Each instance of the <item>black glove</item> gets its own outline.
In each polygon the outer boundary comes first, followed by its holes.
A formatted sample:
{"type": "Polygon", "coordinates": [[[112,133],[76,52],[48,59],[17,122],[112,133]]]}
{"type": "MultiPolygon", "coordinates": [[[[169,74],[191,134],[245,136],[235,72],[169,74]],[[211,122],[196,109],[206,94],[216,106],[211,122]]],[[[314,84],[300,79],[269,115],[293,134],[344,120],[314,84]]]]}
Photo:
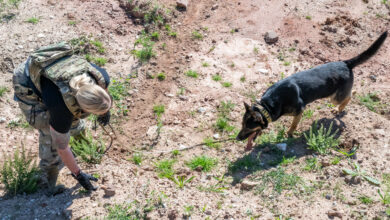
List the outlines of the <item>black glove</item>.
{"type": "Polygon", "coordinates": [[[106,111],[108,112],[103,115],[98,116],[97,120],[100,125],[105,126],[109,123],[110,119],[110,111],[106,111]]]}
{"type": "Polygon", "coordinates": [[[92,185],[90,181],[91,180],[96,182],[98,179],[88,174],[84,173],[80,171],[79,175],[77,176],[75,176],[72,172],[72,176],[87,190],[94,190],[94,192],[97,188],[92,185]]]}

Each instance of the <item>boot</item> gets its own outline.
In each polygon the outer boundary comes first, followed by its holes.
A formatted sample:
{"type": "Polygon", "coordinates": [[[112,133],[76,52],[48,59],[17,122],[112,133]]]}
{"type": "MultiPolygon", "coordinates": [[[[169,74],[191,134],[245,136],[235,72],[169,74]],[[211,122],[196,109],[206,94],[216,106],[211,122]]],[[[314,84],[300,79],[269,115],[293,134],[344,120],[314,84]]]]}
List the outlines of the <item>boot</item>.
{"type": "Polygon", "coordinates": [[[57,166],[54,166],[47,169],[48,190],[46,194],[49,196],[53,196],[64,192],[65,188],[65,186],[63,185],[56,185],[59,173],[59,170],[57,166]]]}

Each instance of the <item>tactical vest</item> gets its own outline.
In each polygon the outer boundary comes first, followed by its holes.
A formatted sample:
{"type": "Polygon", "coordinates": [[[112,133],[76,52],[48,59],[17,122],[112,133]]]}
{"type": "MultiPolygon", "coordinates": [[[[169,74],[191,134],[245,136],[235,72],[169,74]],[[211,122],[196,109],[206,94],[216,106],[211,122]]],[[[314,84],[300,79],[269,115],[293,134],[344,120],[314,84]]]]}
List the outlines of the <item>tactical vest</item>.
{"type": "Polygon", "coordinates": [[[73,50],[71,46],[65,42],[60,42],[62,43],[55,44],[40,48],[32,53],[30,56],[29,72],[31,81],[39,92],[41,92],[41,85],[40,83],[41,75],[52,81],[59,89],[62,95],[64,102],[69,110],[74,116],[76,118],[83,118],[88,117],[89,113],[84,112],[79,105],[75,97],[75,92],[70,88],[69,83],[73,77],[86,73],[102,88],[106,89],[106,82],[103,75],[86,60],[82,57],[73,54],[73,50]]]}

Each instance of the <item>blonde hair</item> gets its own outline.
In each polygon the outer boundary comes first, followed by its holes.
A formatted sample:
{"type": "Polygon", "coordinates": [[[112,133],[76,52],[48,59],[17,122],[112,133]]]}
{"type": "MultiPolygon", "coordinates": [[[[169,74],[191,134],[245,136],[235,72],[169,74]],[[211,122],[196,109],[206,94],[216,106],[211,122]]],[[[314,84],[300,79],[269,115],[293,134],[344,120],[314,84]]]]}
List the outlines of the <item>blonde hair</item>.
{"type": "Polygon", "coordinates": [[[107,91],[100,87],[101,86],[96,85],[94,80],[86,74],[82,74],[72,78],[69,83],[71,89],[75,92],[75,96],[78,103],[82,109],[86,112],[93,113],[91,114],[101,115],[105,113],[110,109],[111,105],[111,100],[109,95],[107,91]]]}

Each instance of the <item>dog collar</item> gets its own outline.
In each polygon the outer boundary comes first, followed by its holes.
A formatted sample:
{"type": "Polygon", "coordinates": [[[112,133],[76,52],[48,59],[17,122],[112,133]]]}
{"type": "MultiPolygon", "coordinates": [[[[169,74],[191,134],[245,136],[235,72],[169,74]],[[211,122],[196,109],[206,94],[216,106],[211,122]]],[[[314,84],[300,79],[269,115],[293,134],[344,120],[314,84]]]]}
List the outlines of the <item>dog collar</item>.
{"type": "Polygon", "coordinates": [[[254,107],[255,107],[259,109],[259,110],[266,119],[267,119],[268,123],[271,123],[272,122],[272,118],[270,116],[269,112],[262,106],[256,103],[255,102],[254,107]]]}

